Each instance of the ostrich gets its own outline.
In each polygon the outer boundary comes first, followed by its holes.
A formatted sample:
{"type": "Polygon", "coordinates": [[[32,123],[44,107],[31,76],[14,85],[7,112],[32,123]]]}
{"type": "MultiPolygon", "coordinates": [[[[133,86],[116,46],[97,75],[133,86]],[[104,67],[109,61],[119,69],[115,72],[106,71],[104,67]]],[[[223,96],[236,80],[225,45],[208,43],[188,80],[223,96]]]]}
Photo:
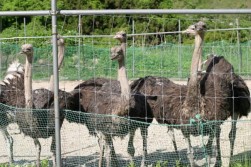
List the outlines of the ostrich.
{"type": "MultiPolygon", "coordinates": [[[[210,126],[205,125],[201,130],[204,134],[209,133],[210,136],[207,145],[207,149],[209,157],[209,164],[210,162],[211,150],[212,142],[212,136],[215,135],[217,151],[216,162],[215,166],[221,166],[222,162],[221,160],[220,143],[220,124],[230,116],[236,120],[239,116],[248,115],[250,104],[249,91],[244,81],[237,75],[234,72],[233,66],[222,57],[221,57],[217,63],[217,57],[211,60],[206,69],[206,74],[200,76],[201,63],[202,49],[202,43],[204,36],[204,32],[205,24],[202,22],[198,22],[194,29],[190,29],[185,32],[195,35],[195,47],[193,55],[189,81],[187,88],[187,94],[181,110],[182,123],[184,123],[195,114],[199,115],[199,122],[206,122],[212,120],[217,120],[218,122],[214,123],[210,126]],[[240,109],[235,107],[243,105],[240,109]],[[211,134],[214,130],[215,134],[211,134]]],[[[230,139],[230,147],[231,145],[230,157],[232,155],[234,140],[236,128],[235,120],[229,135],[230,139]]],[[[188,127],[182,127],[181,129],[183,133],[189,141],[188,135],[194,133],[194,129],[193,125],[188,127]]],[[[193,150],[189,142],[188,141],[189,149],[188,156],[192,167],[194,163],[192,154],[193,150]]]]}
{"type": "MultiPolygon", "coordinates": [[[[26,44],[22,46],[21,53],[26,56],[26,60],[24,81],[25,91],[25,106],[27,111],[21,112],[16,112],[16,119],[18,126],[19,124],[20,129],[24,134],[33,138],[35,146],[37,150],[36,161],[36,165],[40,167],[40,162],[41,146],[38,138],[47,138],[52,136],[51,150],[53,154],[53,164],[55,167],[55,138],[54,109],[54,94],[50,90],[44,89],[37,89],[32,91],[32,78],[31,80],[32,72],[33,46],[30,44],[26,44]],[[31,112],[31,109],[38,109],[36,110],[31,112]]],[[[59,90],[59,96],[58,94],[59,102],[59,109],[61,113],[60,120],[61,126],[64,119],[64,115],[63,110],[66,109],[75,110],[75,103],[71,94],[61,90],[59,90]]],[[[59,45],[60,47],[65,46],[63,45],[59,45]]],[[[63,41],[58,42],[64,42],[63,41]]]]}
{"type": "MultiPolygon", "coordinates": [[[[20,102],[22,103],[22,100],[18,98],[12,98],[14,97],[18,97],[23,94],[23,91],[19,91],[21,87],[22,90],[23,88],[23,82],[24,68],[21,63],[20,64],[17,60],[12,62],[8,68],[4,79],[0,84],[0,91],[1,89],[0,96],[0,103],[10,106],[19,106],[20,102]]],[[[13,120],[10,119],[12,113],[7,111],[3,111],[1,112],[0,121],[0,128],[1,132],[3,135],[7,145],[8,151],[9,164],[13,164],[13,139],[10,135],[7,130],[7,127],[13,120]]]]}
{"type": "MultiPolygon", "coordinates": [[[[104,84],[100,90],[96,94],[96,100],[93,100],[89,106],[89,111],[93,113],[94,115],[90,117],[90,120],[93,124],[93,130],[101,133],[105,143],[108,152],[107,161],[107,166],[119,166],[117,161],[112,139],[113,136],[118,136],[123,137],[130,133],[130,137],[128,145],[128,151],[131,156],[131,160],[134,153],[133,142],[133,137],[137,128],[140,128],[143,141],[143,156],[141,166],[145,166],[145,160],[147,148],[147,129],[149,125],[143,125],[137,122],[130,121],[133,120],[149,123],[153,122],[152,121],[153,117],[150,107],[146,102],[146,98],[141,94],[137,92],[131,92],[128,82],[125,66],[123,48],[120,46],[111,48],[111,60],[118,60],[119,65],[118,74],[118,81],[104,84]],[[101,117],[100,118],[99,114],[117,115],[121,117],[129,118],[130,120],[115,117],[113,118],[105,116],[101,117]]],[[[103,163],[101,156],[99,164],[101,167],[103,163]]]]}
{"type": "MultiPolygon", "coordinates": [[[[121,91],[120,87],[120,83],[118,80],[114,80],[102,78],[92,78],[82,83],[75,87],[73,91],[75,95],[80,98],[81,108],[79,109],[83,112],[92,113],[97,113],[95,104],[99,102],[98,107],[102,104],[101,100],[102,100],[100,96],[104,96],[106,102],[114,98],[116,93],[120,98],[121,91]],[[112,92],[112,95],[109,94],[112,92]]],[[[144,118],[137,118],[145,122],[152,122],[152,113],[147,103],[145,106],[142,106],[142,110],[139,112],[137,107],[141,106],[137,104],[136,108],[130,108],[130,112],[131,114],[134,110],[138,112],[139,116],[143,114],[144,118]]],[[[133,128],[135,129],[130,129],[129,134],[129,139],[127,153],[128,151],[131,161],[132,161],[135,151],[133,144],[133,140],[136,128],[138,127],[133,128]]],[[[84,119],[80,123],[86,124],[87,128],[88,128],[91,135],[97,135],[96,131],[99,126],[95,127],[93,125],[93,118],[90,119],[91,115],[87,115],[88,118],[84,119]]],[[[141,132],[143,139],[143,153],[142,164],[144,164],[145,157],[147,153],[146,146],[147,142],[146,139],[147,133],[147,129],[148,125],[141,127],[141,132]]],[[[135,91],[130,97],[130,99],[134,99],[137,101],[144,101],[145,97],[135,91]]],[[[107,104],[107,108],[105,108],[106,114],[117,114],[115,113],[111,113],[111,104],[107,104]]],[[[102,160],[103,150],[101,145],[101,150],[100,157],[99,166],[101,166],[102,160]]],[[[71,122],[77,122],[71,118],[74,117],[66,117],[67,120],[71,122]]],[[[122,77],[123,80],[125,80],[125,87],[128,83],[127,78],[124,74],[124,78],[122,77]]],[[[106,142],[112,142],[111,136],[107,136],[106,142]]],[[[126,35],[120,36],[115,35],[114,39],[115,38],[126,38],[126,35]]],[[[119,49],[116,49],[116,52],[113,48],[112,54],[122,54],[122,53],[117,53],[119,49]]],[[[121,58],[121,63],[124,64],[124,59],[121,58]]],[[[125,72],[125,66],[120,69],[125,72]]],[[[127,128],[124,135],[128,134],[127,128]]],[[[126,115],[120,115],[119,113],[116,115],[123,116],[128,116],[126,115]]],[[[123,45],[121,45],[121,49],[124,50],[123,45]]],[[[104,111],[97,112],[101,114],[104,111]]],[[[121,131],[117,130],[118,131],[121,136],[121,131]]],[[[115,155],[115,151],[111,154],[115,155]]],[[[109,167],[109,160],[107,165],[109,167]]],[[[124,58],[124,51],[123,53],[123,58],[124,58]]],[[[125,90],[128,92],[131,90],[125,90]]],[[[124,120],[121,120],[121,124],[122,122],[124,120]]],[[[132,105],[130,102],[130,106],[132,105]]],[[[124,93],[124,88],[123,91],[124,93]]],[[[132,101],[134,100],[129,100],[132,101]]]]}
{"type": "MultiPolygon", "coordinates": [[[[185,115],[180,111],[183,107],[186,98],[188,86],[180,85],[174,83],[168,79],[163,77],[159,77],[147,76],[148,77],[141,78],[132,82],[131,87],[133,90],[136,89],[142,93],[148,96],[155,95],[159,95],[156,101],[148,101],[153,111],[154,116],[159,123],[174,124],[188,123],[183,120],[190,120],[189,114],[185,115]]],[[[234,103],[234,106],[243,106],[242,115],[247,115],[244,113],[247,113],[250,105],[249,98],[249,92],[246,85],[240,77],[234,74],[236,76],[232,80],[227,82],[224,78],[218,78],[221,82],[228,86],[227,88],[231,93],[227,95],[225,94],[226,98],[233,98],[234,100],[227,99],[226,106],[229,106],[228,111],[224,110],[225,111],[218,110],[221,117],[209,118],[212,120],[219,119],[224,120],[229,117],[234,113],[240,113],[242,110],[235,108],[230,108],[233,107],[232,102],[234,103]]],[[[204,77],[201,81],[201,90],[205,85],[208,87],[206,76],[210,76],[212,78],[215,70],[221,67],[225,67],[225,71],[227,76],[229,76],[234,73],[229,74],[232,70],[232,65],[225,60],[221,62],[225,64],[212,64],[209,59],[206,64],[207,68],[207,73],[204,77]],[[210,64],[210,67],[207,65],[210,64]]],[[[198,53],[198,50],[201,51],[200,49],[204,35],[205,26],[203,22],[199,22],[191,26],[184,32],[187,33],[191,33],[197,35],[196,42],[195,46],[200,46],[195,48],[194,53],[198,53]],[[202,38],[197,36],[202,35],[202,38]]],[[[191,128],[186,131],[182,130],[183,134],[187,139],[189,145],[190,157],[191,164],[193,165],[192,150],[189,137],[190,134],[196,136],[200,134],[196,129],[191,128]]],[[[208,129],[209,134],[203,134],[205,135],[209,135],[209,139],[206,146],[206,150],[209,155],[209,160],[211,153],[212,143],[214,135],[212,130],[208,129]]],[[[201,58],[202,57],[198,56],[197,63],[197,71],[201,70],[201,58]]],[[[177,153],[177,148],[176,143],[174,139],[174,135],[172,135],[173,143],[177,153]]],[[[220,157],[220,153],[217,157],[218,160],[216,166],[221,164],[220,157]]],[[[190,114],[192,118],[196,115],[192,112],[190,114]]],[[[172,132],[174,127],[169,127],[170,131],[172,132]]],[[[216,136],[219,140],[219,130],[216,136]]],[[[215,126],[215,129],[219,129],[219,126],[215,126]]],[[[211,97],[215,97],[215,95],[210,95],[211,97]]],[[[211,109],[211,111],[215,111],[215,109],[211,109]]],[[[217,148],[219,153],[219,145],[217,148]]],[[[208,95],[208,90],[205,94],[208,95]]],[[[187,98],[188,100],[193,98],[187,98]]],[[[230,136],[232,133],[231,129],[230,136]]],[[[212,103],[211,107],[214,105],[212,103]]]]}
{"type": "MultiPolygon", "coordinates": [[[[182,85],[178,85],[166,78],[162,77],[146,76],[145,78],[141,78],[132,82],[130,86],[133,91],[143,93],[147,98],[147,100],[153,112],[154,117],[157,121],[159,123],[166,123],[171,124],[171,122],[169,122],[169,116],[167,117],[161,110],[170,105],[165,106],[164,108],[159,104],[162,104],[165,100],[166,104],[170,104],[174,102],[175,101],[176,103],[172,105],[170,109],[174,110],[178,109],[179,105],[181,105],[177,102],[180,102],[185,97],[186,93],[186,86],[182,85]],[[167,95],[172,94],[175,95],[168,98],[163,99],[162,93],[167,95]],[[160,97],[156,100],[158,96],[162,96],[162,98],[160,97]]],[[[114,37],[116,39],[121,43],[121,46],[123,50],[123,53],[126,54],[126,33],[123,31],[118,31],[114,37]]],[[[168,131],[173,133],[170,134],[172,139],[173,144],[176,152],[178,154],[175,138],[172,127],[169,127],[168,131]]]]}

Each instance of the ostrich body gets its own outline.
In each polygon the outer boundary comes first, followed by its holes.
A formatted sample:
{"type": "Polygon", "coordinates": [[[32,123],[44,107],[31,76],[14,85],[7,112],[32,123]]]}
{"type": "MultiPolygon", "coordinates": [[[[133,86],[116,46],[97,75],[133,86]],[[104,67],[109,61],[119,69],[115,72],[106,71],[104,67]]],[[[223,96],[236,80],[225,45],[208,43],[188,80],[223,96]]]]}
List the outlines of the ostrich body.
{"type": "MultiPolygon", "coordinates": [[[[19,61],[13,61],[8,68],[4,79],[0,84],[0,103],[10,106],[19,106],[24,103],[23,99],[17,98],[12,98],[14,97],[18,97],[23,95],[23,91],[19,91],[24,89],[24,84],[23,86],[24,80],[24,68],[21,63],[17,62],[19,61]]],[[[3,111],[1,112],[0,121],[0,128],[1,132],[3,135],[7,145],[8,152],[9,164],[12,164],[14,160],[13,159],[13,139],[10,135],[7,130],[7,126],[11,123],[13,122],[12,115],[11,111],[9,110],[7,111],[3,111]]]]}
{"type": "MultiPolygon", "coordinates": [[[[31,68],[32,66],[33,52],[33,48],[31,44],[26,44],[22,46],[22,54],[26,55],[25,76],[24,75],[25,85],[25,103],[23,103],[23,107],[26,107],[26,111],[22,112],[16,112],[16,119],[18,126],[19,124],[20,129],[24,134],[33,138],[37,151],[36,162],[37,166],[40,166],[40,162],[41,146],[38,138],[48,138],[52,136],[51,150],[53,154],[53,164],[55,167],[55,122],[54,117],[55,119],[54,106],[54,94],[50,90],[44,89],[37,89],[32,91],[32,78],[31,80],[32,72],[31,68]],[[31,111],[31,109],[36,109],[38,110],[31,111]]],[[[61,90],[59,90],[58,99],[59,97],[59,109],[61,113],[60,118],[61,128],[64,119],[64,115],[63,110],[66,109],[74,110],[76,106],[71,94],[61,90]]]]}

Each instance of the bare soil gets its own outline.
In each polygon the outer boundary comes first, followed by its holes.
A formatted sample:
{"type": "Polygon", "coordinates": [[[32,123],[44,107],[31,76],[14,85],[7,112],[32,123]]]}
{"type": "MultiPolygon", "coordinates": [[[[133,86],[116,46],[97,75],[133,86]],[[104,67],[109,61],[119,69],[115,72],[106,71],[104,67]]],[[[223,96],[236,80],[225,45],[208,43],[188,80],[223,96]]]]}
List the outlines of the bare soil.
{"type": "MultiPolygon", "coordinates": [[[[61,149],[64,166],[97,166],[98,162],[99,149],[96,137],[91,136],[85,126],[80,124],[64,121],[61,131],[61,149]]],[[[179,130],[175,130],[175,134],[177,145],[179,150],[179,154],[178,158],[175,154],[172,142],[167,132],[167,126],[158,124],[155,120],[150,126],[148,130],[148,156],[147,158],[148,164],[153,164],[153,162],[162,161],[168,161],[169,166],[177,161],[183,162],[187,162],[186,153],[186,144],[183,136],[179,130]]],[[[19,133],[18,125],[12,123],[8,128],[8,130],[14,139],[14,157],[15,163],[21,164],[34,163],[36,152],[34,144],[31,138],[19,133]]],[[[245,156],[251,157],[251,114],[249,114],[248,118],[242,118],[237,124],[237,134],[234,151],[235,159],[245,156]]],[[[229,162],[229,151],[230,149],[228,136],[231,124],[228,119],[222,126],[221,133],[221,149],[223,164],[223,166],[227,166],[229,162]]],[[[127,148],[128,136],[123,139],[118,138],[114,138],[114,146],[122,167],[123,166],[128,166],[125,164],[129,164],[129,157],[127,154],[127,148]]],[[[196,162],[201,166],[206,162],[202,143],[206,143],[208,137],[191,137],[192,144],[195,150],[195,156],[196,162]]],[[[135,158],[134,158],[137,167],[140,162],[142,153],[142,138],[138,129],[134,141],[134,145],[136,149],[135,158]]],[[[51,137],[47,139],[40,139],[42,147],[42,159],[51,159],[51,154],[50,149],[51,137]]],[[[7,150],[4,138],[0,134],[0,163],[4,163],[8,161],[7,154],[7,150]]],[[[77,85],[83,81],[60,81],[59,88],[68,91],[72,90],[77,85]]],[[[41,81],[33,82],[33,88],[48,88],[49,86],[48,82],[41,81]]],[[[177,83],[182,84],[186,84],[186,81],[174,81],[177,83]]],[[[251,81],[246,81],[250,89],[251,87],[251,81]]],[[[211,163],[213,166],[215,159],[213,156],[211,163]]]]}

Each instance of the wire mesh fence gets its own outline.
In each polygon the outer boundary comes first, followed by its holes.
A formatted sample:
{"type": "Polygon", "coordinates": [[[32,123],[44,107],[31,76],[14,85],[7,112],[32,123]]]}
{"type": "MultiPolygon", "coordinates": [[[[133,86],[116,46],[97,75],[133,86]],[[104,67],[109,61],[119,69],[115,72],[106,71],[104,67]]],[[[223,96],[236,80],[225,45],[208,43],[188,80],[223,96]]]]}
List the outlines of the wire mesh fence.
{"type": "MultiPolygon", "coordinates": [[[[99,140],[99,135],[95,129],[96,127],[95,122],[89,122],[93,114],[82,113],[75,111],[65,111],[65,119],[61,129],[63,166],[98,166],[100,149],[99,140]]],[[[146,160],[146,164],[154,166],[161,164],[164,166],[186,166],[190,164],[187,158],[187,146],[183,135],[179,129],[186,126],[193,126],[199,129],[199,126],[210,126],[220,122],[212,121],[195,125],[190,124],[184,125],[173,125],[159,124],[155,121],[148,127],[147,148],[148,154],[146,160]],[[176,154],[169,132],[170,128],[174,128],[174,134],[178,149],[176,154]]],[[[15,124],[17,113],[28,112],[21,109],[11,107],[1,104],[1,118],[6,114],[8,115],[8,120],[1,120],[1,126],[6,121],[12,120],[8,130],[14,141],[14,148],[13,146],[15,163],[25,165],[34,163],[36,155],[36,151],[33,139],[19,132],[29,127],[21,127],[15,124]]],[[[232,163],[240,161],[244,161],[250,159],[250,138],[251,134],[248,128],[251,124],[250,120],[242,119],[237,122],[237,132],[232,163]]],[[[205,146],[208,140],[208,136],[204,135],[202,131],[201,132],[191,137],[192,145],[194,149],[194,155],[196,163],[200,166],[203,166],[207,164],[207,154],[205,146]]],[[[114,146],[119,164],[123,166],[131,166],[130,157],[127,152],[129,138],[127,134],[124,138],[118,137],[113,138],[114,146]]],[[[231,121],[228,120],[221,124],[221,130],[222,132],[220,138],[223,166],[227,165],[229,161],[230,148],[228,135],[231,127],[231,121]]],[[[110,115],[106,115],[105,118],[108,118],[108,122],[113,119],[117,119],[113,125],[121,127],[121,131],[111,134],[113,131],[108,131],[104,125],[98,128],[103,127],[107,134],[115,136],[119,136],[118,133],[127,133],[128,129],[126,127],[132,128],[136,123],[138,128],[139,127],[148,125],[141,122],[137,122],[120,117],[110,115]]],[[[42,149],[41,156],[44,161],[48,161],[51,165],[51,141],[52,143],[49,127],[41,125],[39,126],[34,126],[34,131],[47,133],[49,136],[40,139],[42,149]]],[[[136,166],[140,166],[142,156],[143,144],[140,129],[138,129],[135,134],[133,142],[135,149],[135,154],[133,158],[134,164],[136,166]]],[[[2,134],[0,138],[1,143],[0,160],[2,164],[9,160],[6,154],[8,149],[2,134]]],[[[212,166],[215,162],[216,150],[215,140],[214,142],[212,152],[212,157],[210,163],[212,166]]],[[[104,115],[96,115],[95,120],[104,119],[104,115]]],[[[43,110],[44,115],[50,111],[43,110]]],[[[32,112],[42,112],[37,109],[32,112]]],[[[45,120],[40,120],[46,124],[45,120]]]]}
{"type": "MultiPolygon", "coordinates": [[[[229,162],[230,150],[229,134],[232,121],[228,120],[223,122],[213,120],[205,122],[194,123],[189,120],[184,120],[192,123],[183,125],[159,124],[154,120],[152,124],[140,122],[109,114],[103,115],[93,114],[76,111],[64,110],[61,114],[65,117],[61,129],[63,166],[99,166],[100,152],[102,145],[101,141],[112,136],[114,148],[118,162],[122,166],[140,166],[144,152],[141,128],[148,126],[146,166],[186,166],[190,164],[187,154],[187,141],[180,129],[193,129],[191,137],[195,162],[200,166],[207,166],[209,160],[206,146],[209,132],[216,134],[215,125],[221,124],[220,142],[223,166],[227,166],[229,162]],[[135,136],[133,140],[135,151],[133,159],[133,165],[127,152],[133,149],[132,145],[127,146],[130,138],[128,134],[131,130],[135,130],[135,136]],[[173,136],[167,132],[174,128],[174,135],[179,150],[176,154],[172,140],[173,136]]],[[[139,26],[135,27],[137,33],[143,26],[144,30],[137,41],[133,39],[134,34],[127,34],[130,38],[127,43],[126,64],[128,77],[130,81],[147,75],[171,78],[176,82],[181,81],[185,86],[189,75],[193,45],[188,43],[183,45],[178,39],[177,30],[171,39],[167,34],[173,33],[161,34],[155,42],[156,34],[148,31],[148,27],[153,26],[156,19],[146,18],[139,18],[134,22],[139,26]],[[140,19],[144,22],[141,24],[140,19]]],[[[97,35],[100,31],[97,26],[93,26],[94,35],[82,36],[75,35],[79,32],[74,31],[72,36],[65,38],[66,44],[64,64],[60,72],[60,89],[70,92],[83,80],[101,77],[107,78],[109,83],[117,77],[117,65],[110,60],[110,48],[117,44],[110,36],[114,33],[113,26],[109,27],[104,31],[107,35],[97,35]],[[70,82],[75,79],[78,82],[70,82]]],[[[54,123],[50,122],[55,118],[51,110],[34,110],[28,120],[25,116],[25,110],[1,104],[1,111],[0,124],[3,131],[5,127],[14,139],[14,160],[16,164],[24,165],[35,164],[37,152],[34,142],[31,137],[24,135],[23,131],[33,131],[33,138],[37,135],[42,146],[41,159],[45,166],[52,166],[52,156],[51,147],[54,123]],[[21,125],[20,121],[27,122],[21,125]]],[[[234,34],[231,38],[235,42],[218,41],[204,44],[204,60],[207,54],[212,53],[223,56],[233,65],[235,72],[246,79],[250,78],[250,40],[237,45],[234,34]],[[242,59],[242,66],[240,62],[239,49],[241,49],[242,59]]],[[[48,45],[50,39],[40,37],[46,46],[37,45],[34,49],[33,80],[43,80],[32,83],[35,88],[48,88],[48,81],[52,73],[52,47],[48,45]]],[[[237,131],[234,150],[234,156],[231,160],[232,163],[243,161],[250,161],[251,144],[249,139],[251,135],[249,129],[251,120],[250,115],[246,118],[239,119],[237,125],[237,131]]],[[[15,59],[19,59],[23,64],[25,58],[18,56],[21,43],[37,41],[31,37],[18,40],[14,39],[3,39],[0,46],[1,54],[1,71],[3,79],[8,65],[15,59]]],[[[4,137],[0,136],[1,143],[0,156],[0,164],[7,165],[9,149],[4,137]]],[[[216,143],[214,140],[212,155],[209,163],[212,165],[216,163],[217,149],[216,143]]],[[[120,94],[112,87],[110,92],[106,92],[106,98],[111,94],[120,94]]],[[[104,152],[104,159],[114,161],[114,157],[104,152]]],[[[97,16],[90,19],[94,24],[101,16],[97,16]]],[[[114,19],[131,20],[126,17],[114,17],[114,19]]],[[[166,94],[158,94],[162,99],[166,94]]],[[[246,80],[248,85],[250,91],[250,82],[246,80]]],[[[181,100],[183,96],[176,96],[181,100]]],[[[166,23],[168,19],[160,22],[166,23]]],[[[233,29],[233,34],[237,31],[233,29]]],[[[5,90],[1,88],[1,93],[5,90]]],[[[69,24],[65,26],[73,26],[69,24]]]]}
{"type": "MultiPolygon", "coordinates": [[[[191,44],[186,44],[179,46],[178,44],[167,43],[156,46],[146,47],[129,47],[127,50],[127,55],[126,59],[128,75],[131,80],[148,75],[165,76],[169,78],[184,79],[188,78],[190,65],[189,62],[191,59],[193,48],[191,44]],[[178,55],[181,53],[183,54],[179,59],[178,55]]],[[[107,43],[106,46],[80,45],[81,46],[66,46],[64,66],[61,70],[60,73],[61,80],[85,80],[94,76],[116,78],[116,65],[109,60],[109,49],[112,45],[107,43]]],[[[216,53],[220,56],[224,56],[233,66],[236,73],[240,74],[243,78],[249,79],[251,70],[249,66],[250,61],[250,42],[240,44],[243,62],[240,70],[239,57],[237,51],[239,46],[222,41],[213,43],[206,43],[204,47],[204,52],[206,53],[203,57],[204,60],[211,53],[216,53]]],[[[51,46],[35,48],[35,53],[33,67],[34,65],[34,79],[39,80],[48,80],[48,79],[52,73],[52,61],[51,46]]],[[[25,58],[17,55],[20,50],[20,45],[12,45],[7,43],[5,44],[1,44],[1,75],[3,76],[9,64],[16,59],[20,59],[23,64],[25,58]]]]}

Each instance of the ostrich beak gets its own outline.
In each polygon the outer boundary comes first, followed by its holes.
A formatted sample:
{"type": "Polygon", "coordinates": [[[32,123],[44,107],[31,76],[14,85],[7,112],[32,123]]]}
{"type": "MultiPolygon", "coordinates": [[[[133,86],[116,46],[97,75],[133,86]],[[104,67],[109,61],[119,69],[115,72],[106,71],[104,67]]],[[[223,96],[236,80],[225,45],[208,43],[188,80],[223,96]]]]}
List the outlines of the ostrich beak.
{"type": "Polygon", "coordinates": [[[112,60],[116,59],[117,56],[115,54],[111,54],[110,59],[112,60]]]}
{"type": "Polygon", "coordinates": [[[114,39],[118,39],[122,38],[122,35],[118,34],[113,37],[114,39]]]}
{"type": "Polygon", "coordinates": [[[189,34],[190,33],[190,29],[187,29],[181,32],[183,34],[189,34]]]}
{"type": "Polygon", "coordinates": [[[24,53],[24,51],[21,51],[17,54],[19,55],[23,55],[24,53]]]}

